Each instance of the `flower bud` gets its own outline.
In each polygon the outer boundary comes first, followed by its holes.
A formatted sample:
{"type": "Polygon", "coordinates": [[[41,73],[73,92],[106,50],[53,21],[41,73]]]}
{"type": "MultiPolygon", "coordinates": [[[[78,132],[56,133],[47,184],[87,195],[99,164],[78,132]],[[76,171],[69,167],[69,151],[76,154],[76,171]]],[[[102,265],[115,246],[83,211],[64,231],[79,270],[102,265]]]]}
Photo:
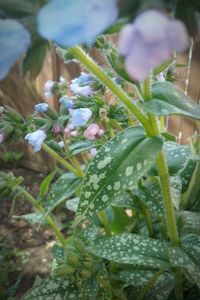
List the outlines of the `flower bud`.
{"type": "Polygon", "coordinates": [[[107,110],[104,108],[100,108],[99,113],[99,115],[102,121],[106,120],[107,116],[107,110]]]}
{"type": "Polygon", "coordinates": [[[72,109],[74,106],[74,102],[66,96],[62,96],[59,100],[59,103],[63,105],[66,109],[72,109]]]}
{"type": "Polygon", "coordinates": [[[47,103],[39,103],[34,106],[34,111],[44,113],[48,111],[48,107],[49,107],[47,103]]]}

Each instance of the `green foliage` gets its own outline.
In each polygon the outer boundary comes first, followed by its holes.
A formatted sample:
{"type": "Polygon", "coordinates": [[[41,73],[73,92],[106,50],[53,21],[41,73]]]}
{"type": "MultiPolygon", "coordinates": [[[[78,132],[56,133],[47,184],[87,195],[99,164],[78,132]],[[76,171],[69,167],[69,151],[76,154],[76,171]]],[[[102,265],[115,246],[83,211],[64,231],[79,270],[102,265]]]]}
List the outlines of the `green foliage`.
{"type": "Polygon", "coordinates": [[[145,133],[142,127],[130,127],[119,134],[101,148],[98,153],[90,164],[83,182],[83,187],[79,204],[78,210],[76,215],[75,224],[77,224],[82,221],[91,216],[95,213],[107,207],[115,196],[119,195],[122,189],[128,189],[136,185],[139,178],[145,175],[156,155],[160,150],[162,146],[162,139],[156,137],[150,138],[146,138],[145,133]]]}

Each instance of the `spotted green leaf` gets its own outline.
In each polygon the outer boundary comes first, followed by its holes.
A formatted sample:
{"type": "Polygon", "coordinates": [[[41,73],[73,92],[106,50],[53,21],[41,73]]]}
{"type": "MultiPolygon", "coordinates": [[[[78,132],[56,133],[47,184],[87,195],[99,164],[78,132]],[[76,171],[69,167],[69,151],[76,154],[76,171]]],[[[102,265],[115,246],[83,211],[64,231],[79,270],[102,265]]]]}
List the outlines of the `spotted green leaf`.
{"type": "Polygon", "coordinates": [[[61,277],[63,278],[55,277],[50,277],[46,279],[39,280],[25,295],[22,299],[23,300],[34,300],[38,299],[39,300],[64,300],[68,299],[73,300],[84,300],[81,295],[73,277],[72,276],[70,277],[61,277]]]}
{"type": "Polygon", "coordinates": [[[183,169],[181,170],[180,175],[182,182],[182,192],[185,192],[188,188],[192,175],[195,169],[196,163],[196,161],[191,158],[189,158],[185,165],[183,169]]]}
{"type": "Polygon", "coordinates": [[[172,291],[174,287],[174,276],[171,274],[167,272],[166,272],[162,274],[156,279],[156,280],[149,288],[145,294],[143,298],[143,300],[168,300],[169,298],[169,296],[172,291]]]}
{"type": "Polygon", "coordinates": [[[147,102],[143,102],[142,105],[145,110],[153,114],[158,115],[164,116],[171,115],[179,115],[195,119],[200,120],[200,106],[194,102],[186,95],[185,95],[183,91],[173,84],[169,82],[155,82],[152,87],[152,97],[153,99],[147,102]]]}
{"type": "Polygon", "coordinates": [[[195,234],[186,234],[181,240],[181,246],[184,251],[190,256],[199,268],[200,268],[200,236],[199,236],[195,234]]]}
{"type": "Polygon", "coordinates": [[[92,148],[98,148],[102,145],[101,144],[96,142],[97,141],[80,141],[75,144],[70,145],[70,149],[74,155],[78,154],[82,152],[90,150],[92,148]]]}
{"type": "Polygon", "coordinates": [[[139,270],[138,269],[134,270],[121,271],[115,276],[113,277],[115,278],[122,281],[122,282],[126,283],[126,286],[130,286],[128,285],[135,286],[142,286],[148,282],[156,273],[156,271],[148,270],[139,270]]]}
{"type": "Polygon", "coordinates": [[[47,199],[45,203],[45,207],[44,218],[54,209],[61,203],[69,197],[74,194],[76,189],[77,189],[81,182],[81,180],[71,173],[67,173],[63,175],[53,184],[51,189],[48,195],[47,199]]]}
{"type": "MultiPolygon", "coordinates": [[[[187,145],[180,145],[174,142],[168,141],[164,143],[164,153],[165,151],[168,166],[170,175],[175,175],[184,168],[186,164],[189,157],[190,157],[191,153],[190,147],[187,145]]],[[[154,164],[150,171],[150,174],[153,175],[157,175],[157,169],[155,164],[154,164]]]]}
{"type": "Polygon", "coordinates": [[[191,257],[185,252],[180,248],[176,247],[178,248],[173,248],[169,249],[169,258],[172,265],[172,266],[177,267],[182,267],[190,276],[190,277],[194,282],[200,289],[200,268],[196,265],[191,257]]]}
{"type": "Polygon", "coordinates": [[[116,197],[123,190],[133,187],[141,176],[145,174],[161,149],[162,145],[162,139],[158,137],[154,137],[148,138],[143,128],[138,126],[128,128],[121,132],[101,148],[90,164],[85,177],[79,205],[74,225],[76,225],[89,217],[93,216],[96,212],[100,211],[109,206],[115,196],[116,197]]]}
{"type": "Polygon", "coordinates": [[[178,217],[179,215],[180,225],[180,229],[179,229],[182,234],[187,234],[192,233],[200,235],[200,213],[196,212],[184,211],[180,211],[178,217]]]}
{"type": "Polygon", "coordinates": [[[123,233],[123,234],[113,236],[110,238],[102,237],[97,239],[87,247],[89,252],[99,257],[114,261],[119,263],[128,264],[145,267],[150,267],[153,269],[161,268],[165,268],[169,267],[168,260],[168,256],[167,245],[165,242],[151,238],[147,238],[134,234],[123,233]]]}

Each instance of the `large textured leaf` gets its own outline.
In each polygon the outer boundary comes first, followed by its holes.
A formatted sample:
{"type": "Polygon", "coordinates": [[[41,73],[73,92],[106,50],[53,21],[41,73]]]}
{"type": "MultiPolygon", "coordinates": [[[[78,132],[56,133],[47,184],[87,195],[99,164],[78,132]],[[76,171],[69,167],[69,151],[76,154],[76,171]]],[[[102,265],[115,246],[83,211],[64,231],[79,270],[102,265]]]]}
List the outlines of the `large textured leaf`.
{"type": "Polygon", "coordinates": [[[142,106],[144,109],[153,114],[166,116],[167,115],[179,115],[200,120],[200,105],[198,105],[194,102],[187,96],[176,86],[169,82],[164,82],[160,83],[156,82],[158,83],[153,84],[152,91],[152,95],[153,99],[147,102],[143,102],[142,106]]]}
{"type": "Polygon", "coordinates": [[[70,145],[70,149],[74,155],[78,154],[82,152],[87,151],[93,148],[98,148],[102,146],[102,144],[98,143],[95,141],[80,141],[75,144],[70,145]]]}
{"type": "Polygon", "coordinates": [[[193,173],[195,169],[196,163],[196,162],[193,158],[189,158],[185,165],[183,169],[181,170],[180,175],[182,182],[182,192],[184,192],[188,189],[189,183],[191,179],[193,173]]]}
{"type": "Polygon", "coordinates": [[[119,195],[122,190],[133,187],[141,176],[145,174],[161,149],[162,145],[162,140],[158,137],[147,138],[144,129],[138,126],[128,128],[120,133],[101,148],[90,164],[84,180],[82,192],[75,222],[76,225],[87,218],[93,216],[95,212],[101,211],[109,205],[115,196],[119,195]]]}
{"type": "Polygon", "coordinates": [[[169,253],[169,257],[172,265],[175,267],[182,267],[189,274],[191,278],[194,282],[200,289],[200,270],[189,255],[184,252],[181,248],[171,248],[169,253]]]}
{"type": "Polygon", "coordinates": [[[64,300],[68,299],[73,300],[83,300],[82,296],[79,291],[78,287],[76,286],[75,281],[73,277],[65,277],[61,278],[55,277],[51,277],[46,279],[40,280],[33,286],[33,288],[28,291],[22,299],[23,300],[37,300],[35,299],[42,300],[64,300]]]}
{"type": "Polygon", "coordinates": [[[88,251],[97,256],[103,258],[121,263],[153,268],[153,269],[169,267],[168,260],[168,256],[167,245],[165,242],[150,238],[146,238],[135,234],[131,234],[123,233],[125,234],[116,235],[110,238],[102,237],[96,240],[87,247],[88,251]]]}
{"type": "Polygon", "coordinates": [[[74,193],[76,189],[80,184],[80,179],[75,176],[76,175],[70,173],[66,173],[60,177],[59,178],[53,185],[50,191],[46,201],[45,203],[45,207],[44,218],[57,206],[69,197],[74,194],[74,193]]]}

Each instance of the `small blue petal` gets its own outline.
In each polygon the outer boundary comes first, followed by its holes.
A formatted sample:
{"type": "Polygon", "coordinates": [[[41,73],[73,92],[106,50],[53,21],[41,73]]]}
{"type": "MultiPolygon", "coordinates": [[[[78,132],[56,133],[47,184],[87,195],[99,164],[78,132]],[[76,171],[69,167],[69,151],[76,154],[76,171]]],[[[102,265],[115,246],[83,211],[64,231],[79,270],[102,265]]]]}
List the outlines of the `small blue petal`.
{"type": "Polygon", "coordinates": [[[79,108],[81,109],[77,109],[73,110],[72,114],[71,125],[76,126],[82,126],[86,124],[89,119],[90,119],[92,115],[92,111],[90,109],[86,108],[79,108]]]}
{"type": "Polygon", "coordinates": [[[43,112],[43,113],[48,111],[49,106],[48,105],[47,103],[39,103],[34,106],[34,111],[39,112],[43,112]]]}
{"type": "Polygon", "coordinates": [[[28,31],[26,30],[24,26],[17,21],[12,19],[6,19],[4,20],[0,19],[0,52],[1,50],[0,57],[0,80],[1,80],[7,76],[11,68],[19,58],[27,49],[30,43],[30,35],[28,31]]]}
{"type": "Polygon", "coordinates": [[[33,147],[35,152],[38,152],[41,148],[43,143],[47,136],[45,132],[44,131],[44,130],[39,129],[34,132],[27,134],[24,139],[33,147]]]}
{"type": "Polygon", "coordinates": [[[55,42],[61,45],[66,46],[73,46],[77,44],[84,43],[90,43],[94,40],[96,36],[102,32],[108,27],[115,22],[118,12],[116,0],[89,0],[85,1],[81,0],[70,0],[66,1],[60,0],[52,0],[47,4],[43,6],[39,13],[37,18],[38,26],[38,30],[41,35],[46,38],[51,39],[55,42]]]}

